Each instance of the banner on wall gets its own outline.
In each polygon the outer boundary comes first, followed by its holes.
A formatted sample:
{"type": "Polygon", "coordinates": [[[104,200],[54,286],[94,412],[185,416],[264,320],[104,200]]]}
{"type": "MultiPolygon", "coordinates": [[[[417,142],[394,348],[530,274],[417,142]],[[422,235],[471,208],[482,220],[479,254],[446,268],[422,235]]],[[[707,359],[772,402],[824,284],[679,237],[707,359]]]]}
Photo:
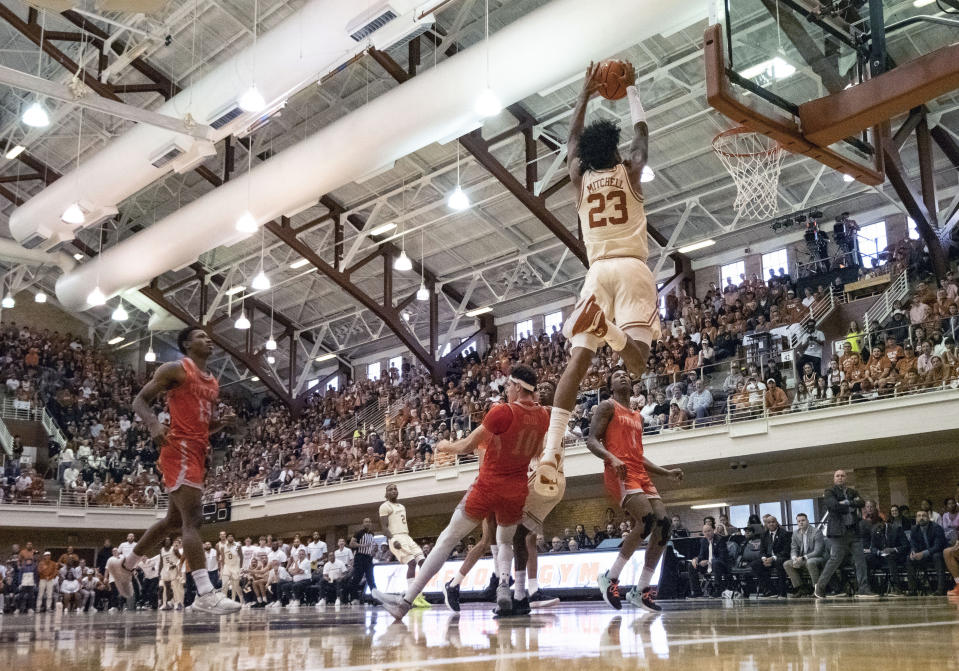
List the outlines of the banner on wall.
{"type": "MultiPolygon", "coordinates": [[[[540,554],[538,560],[538,582],[541,588],[551,591],[598,588],[597,578],[613,564],[619,551],[590,551],[574,553],[540,554]]],[[[374,575],[378,589],[388,593],[400,593],[406,590],[407,566],[398,564],[379,564],[374,567],[374,575]]],[[[490,557],[479,561],[461,583],[461,593],[480,592],[486,588],[492,575],[493,561],[490,557]]],[[[463,562],[459,560],[449,560],[423,590],[427,593],[441,593],[445,584],[455,576],[463,562]]],[[[620,575],[620,585],[634,585],[638,582],[645,560],[645,549],[636,551],[620,575]]],[[[652,585],[658,584],[662,564],[661,560],[652,579],[652,585]]]]}

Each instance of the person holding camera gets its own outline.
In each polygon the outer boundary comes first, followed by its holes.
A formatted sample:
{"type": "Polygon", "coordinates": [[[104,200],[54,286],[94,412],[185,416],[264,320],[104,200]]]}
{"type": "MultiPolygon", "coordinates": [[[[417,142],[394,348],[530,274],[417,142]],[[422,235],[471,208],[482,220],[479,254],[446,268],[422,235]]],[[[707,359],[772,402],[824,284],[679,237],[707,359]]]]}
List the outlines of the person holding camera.
{"type": "Polygon", "coordinates": [[[829,551],[829,557],[815,586],[814,592],[815,598],[826,598],[826,590],[832,576],[841,566],[847,555],[852,554],[858,587],[855,597],[863,599],[877,599],[878,595],[873,592],[869,585],[867,568],[859,529],[860,511],[865,506],[865,502],[854,488],[847,486],[847,473],[841,469],[834,472],[834,485],[824,490],[824,502],[827,510],[826,527],[826,544],[829,551]]]}

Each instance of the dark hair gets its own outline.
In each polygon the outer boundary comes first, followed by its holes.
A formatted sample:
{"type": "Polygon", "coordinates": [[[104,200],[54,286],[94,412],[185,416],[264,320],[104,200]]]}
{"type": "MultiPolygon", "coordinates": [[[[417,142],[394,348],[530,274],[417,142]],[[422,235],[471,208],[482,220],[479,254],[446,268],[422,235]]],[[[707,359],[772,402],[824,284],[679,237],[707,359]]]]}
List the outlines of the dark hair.
{"type": "Polygon", "coordinates": [[[537,382],[537,376],[531,368],[525,365],[515,365],[510,372],[510,376],[530,385],[535,389],[537,382]]]}
{"type": "Polygon", "coordinates": [[[796,515],[797,519],[800,517],[806,518],[808,521],[808,515],[804,513],[799,513],[796,515]]]}
{"type": "Polygon", "coordinates": [[[577,156],[580,162],[580,169],[582,174],[589,170],[605,170],[617,165],[617,152],[620,139],[621,130],[618,123],[607,119],[602,119],[592,123],[583,130],[577,150],[577,156]]]}
{"type": "Polygon", "coordinates": [[[178,333],[177,338],[177,347],[182,354],[187,354],[186,343],[190,340],[191,336],[194,331],[201,331],[205,330],[198,326],[187,326],[178,333]]]}
{"type": "Polygon", "coordinates": [[[612,389],[612,377],[616,374],[620,372],[626,372],[621,368],[614,368],[608,375],[606,381],[606,387],[611,393],[612,389]]]}

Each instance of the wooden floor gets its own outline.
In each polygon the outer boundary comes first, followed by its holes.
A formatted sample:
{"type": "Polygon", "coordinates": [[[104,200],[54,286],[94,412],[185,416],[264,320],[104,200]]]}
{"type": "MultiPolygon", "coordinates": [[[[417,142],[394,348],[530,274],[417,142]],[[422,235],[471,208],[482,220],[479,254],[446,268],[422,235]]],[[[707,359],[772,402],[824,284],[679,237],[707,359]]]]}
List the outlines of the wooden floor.
{"type": "Polygon", "coordinates": [[[571,671],[586,668],[605,669],[780,670],[936,670],[959,668],[959,605],[942,598],[873,601],[729,603],[698,601],[666,604],[662,616],[633,610],[613,611],[600,602],[571,603],[524,618],[496,621],[487,608],[468,604],[458,616],[440,606],[412,613],[400,623],[373,607],[349,607],[320,613],[311,608],[295,612],[251,610],[215,621],[199,614],[141,612],[128,614],[0,616],[0,669],[22,671],[64,671],[71,669],[126,671],[306,671],[316,669],[375,671],[390,669],[471,669],[571,671]]]}

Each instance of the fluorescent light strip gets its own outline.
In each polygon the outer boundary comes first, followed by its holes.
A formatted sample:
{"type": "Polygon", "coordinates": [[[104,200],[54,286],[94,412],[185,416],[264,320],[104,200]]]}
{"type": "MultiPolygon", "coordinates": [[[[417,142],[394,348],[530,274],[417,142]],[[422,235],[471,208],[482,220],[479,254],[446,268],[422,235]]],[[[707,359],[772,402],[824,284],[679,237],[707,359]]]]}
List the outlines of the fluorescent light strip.
{"type": "Polygon", "coordinates": [[[486,307],[476,308],[465,313],[467,317],[473,317],[492,312],[493,308],[488,306],[486,307]]]}
{"type": "Polygon", "coordinates": [[[369,231],[369,236],[379,236],[396,229],[397,226],[395,222],[388,222],[375,227],[369,231]]]}
{"type": "Polygon", "coordinates": [[[231,296],[242,292],[246,290],[246,287],[243,285],[235,285],[228,289],[225,293],[226,296],[231,296]]]}
{"type": "Polygon", "coordinates": [[[290,264],[290,269],[298,269],[308,264],[310,262],[306,259],[300,259],[290,264]]]}
{"type": "Polygon", "coordinates": [[[15,145],[6,152],[5,157],[8,160],[12,160],[18,157],[25,150],[25,146],[21,145],[15,145]]]}
{"type": "Polygon", "coordinates": [[[320,362],[327,361],[332,359],[336,357],[336,353],[326,353],[315,358],[315,361],[320,362]]]}
{"type": "Polygon", "coordinates": [[[707,239],[702,241],[685,246],[678,249],[678,252],[684,254],[688,253],[709,247],[715,245],[715,240],[711,239],[707,239]]]}
{"type": "Polygon", "coordinates": [[[728,507],[728,504],[724,502],[718,502],[716,503],[699,504],[689,507],[694,510],[709,509],[723,508],[728,507]]]}
{"type": "Polygon", "coordinates": [[[120,336],[116,336],[107,342],[108,345],[114,345],[124,341],[126,337],[120,336]]]}

